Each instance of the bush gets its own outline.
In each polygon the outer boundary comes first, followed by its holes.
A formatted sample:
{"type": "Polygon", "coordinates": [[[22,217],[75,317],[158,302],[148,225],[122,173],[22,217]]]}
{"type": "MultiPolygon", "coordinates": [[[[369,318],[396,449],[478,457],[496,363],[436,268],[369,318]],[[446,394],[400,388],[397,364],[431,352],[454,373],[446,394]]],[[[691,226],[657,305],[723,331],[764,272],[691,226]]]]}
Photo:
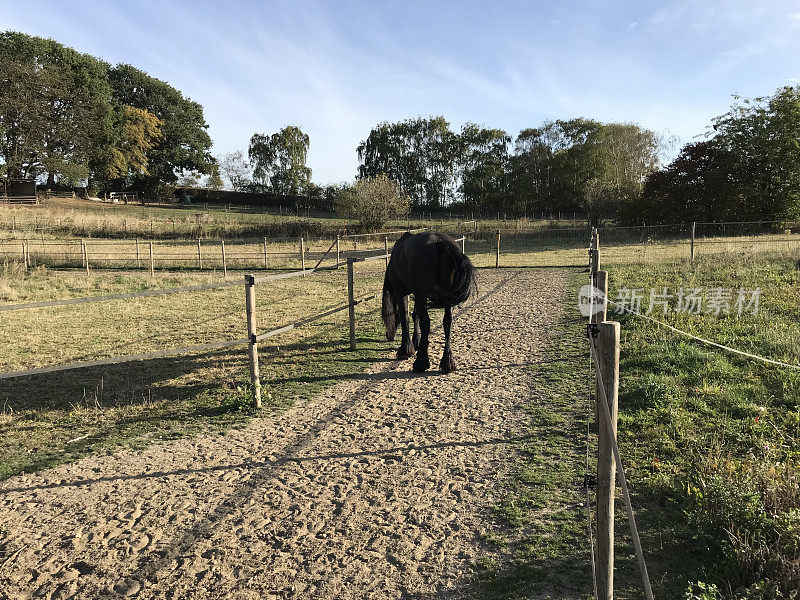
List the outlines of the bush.
{"type": "Polygon", "coordinates": [[[356,222],[359,229],[363,231],[375,231],[383,227],[390,219],[399,218],[407,215],[410,208],[410,200],[397,183],[384,174],[372,178],[359,179],[355,184],[342,189],[336,196],[335,203],[337,213],[343,217],[356,222]]]}

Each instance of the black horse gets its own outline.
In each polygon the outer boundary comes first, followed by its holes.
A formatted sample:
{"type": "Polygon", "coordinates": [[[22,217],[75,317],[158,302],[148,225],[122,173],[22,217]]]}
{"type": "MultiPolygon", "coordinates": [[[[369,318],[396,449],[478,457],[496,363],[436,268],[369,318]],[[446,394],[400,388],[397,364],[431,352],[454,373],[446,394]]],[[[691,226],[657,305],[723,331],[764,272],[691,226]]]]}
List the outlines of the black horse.
{"type": "Polygon", "coordinates": [[[429,232],[413,234],[406,231],[394,245],[386,272],[382,301],[382,314],[388,340],[394,340],[398,321],[402,328],[401,344],[397,352],[398,359],[408,358],[418,353],[413,365],[413,372],[423,372],[431,367],[428,352],[430,325],[429,308],[444,308],[445,349],[440,364],[441,371],[447,373],[456,369],[450,348],[451,308],[466,301],[476,289],[475,270],[468,257],[464,255],[451,237],[443,233],[429,232]],[[413,314],[414,327],[413,342],[409,334],[408,311],[408,297],[412,293],[415,300],[413,314]]]}

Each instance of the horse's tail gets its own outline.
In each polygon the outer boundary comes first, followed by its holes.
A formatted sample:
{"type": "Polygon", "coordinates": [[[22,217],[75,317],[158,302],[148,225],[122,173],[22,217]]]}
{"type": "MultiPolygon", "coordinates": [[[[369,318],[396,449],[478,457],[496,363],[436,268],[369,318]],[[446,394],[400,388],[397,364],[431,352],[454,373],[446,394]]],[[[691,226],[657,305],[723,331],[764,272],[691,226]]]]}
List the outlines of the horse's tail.
{"type": "Polygon", "coordinates": [[[382,303],[381,314],[386,330],[386,338],[390,341],[394,340],[397,326],[395,315],[397,308],[388,272],[387,270],[384,281],[382,296],[382,303]]]}
{"type": "Polygon", "coordinates": [[[471,295],[477,292],[476,271],[469,258],[452,242],[441,240],[435,243],[440,251],[441,269],[442,274],[449,286],[445,289],[441,286],[443,291],[431,297],[431,306],[435,308],[458,305],[468,300],[471,295]]]}

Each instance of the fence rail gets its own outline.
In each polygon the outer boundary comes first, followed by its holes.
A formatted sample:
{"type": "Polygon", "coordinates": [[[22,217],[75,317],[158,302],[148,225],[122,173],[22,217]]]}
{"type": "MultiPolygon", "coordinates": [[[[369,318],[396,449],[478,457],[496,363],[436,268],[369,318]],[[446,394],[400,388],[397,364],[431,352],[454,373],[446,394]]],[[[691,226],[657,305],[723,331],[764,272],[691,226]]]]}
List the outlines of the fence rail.
{"type": "MultiPolygon", "coordinates": [[[[304,277],[319,272],[338,269],[342,264],[336,264],[329,267],[317,267],[310,269],[259,277],[249,274],[242,280],[127,293],[5,305],[0,305],[0,312],[28,309],[37,309],[136,298],[211,290],[238,285],[245,285],[245,306],[247,314],[248,337],[161,350],[149,353],[120,356],[60,365],[53,365],[10,372],[0,373],[0,379],[16,378],[78,369],[112,365],[214,350],[234,346],[249,345],[251,359],[251,380],[253,384],[256,407],[261,405],[257,347],[258,342],[338,313],[349,308],[352,314],[354,306],[378,298],[379,294],[368,295],[358,299],[353,298],[354,294],[352,272],[348,278],[348,303],[324,311],[289,324],[260,334],[256,332],[256,307],[254,289],[255,283],[263,283],[298,277],[304,277]]],[[[387,254],[357,259],[361,261],[389,258],[387,254]]],[[[350,319],[349,327],[351,340],[354,339],[355,321],[350,319]]],[[[346,263],[350,269],[356,259],[350,257],[346,263]]]]}

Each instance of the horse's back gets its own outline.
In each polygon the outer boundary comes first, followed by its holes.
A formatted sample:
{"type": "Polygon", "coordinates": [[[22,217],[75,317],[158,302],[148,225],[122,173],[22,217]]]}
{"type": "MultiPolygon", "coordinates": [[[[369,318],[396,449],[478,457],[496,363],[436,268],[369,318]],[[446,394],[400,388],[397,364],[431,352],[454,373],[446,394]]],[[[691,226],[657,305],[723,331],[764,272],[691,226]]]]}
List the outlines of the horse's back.
{"type": "Polygon", "coordinates": [[[451,236],[440,232],[425,232],[414,234],[406,232],[395,245],[390,262],[388,275],[394,279],[398,287],[416,295],[428,297],[434,306],[454,305],[465,301],[464,290],[467,289],[467,298],[474,285],[474,270],[469,260],[462,252],[451,236]]]}

